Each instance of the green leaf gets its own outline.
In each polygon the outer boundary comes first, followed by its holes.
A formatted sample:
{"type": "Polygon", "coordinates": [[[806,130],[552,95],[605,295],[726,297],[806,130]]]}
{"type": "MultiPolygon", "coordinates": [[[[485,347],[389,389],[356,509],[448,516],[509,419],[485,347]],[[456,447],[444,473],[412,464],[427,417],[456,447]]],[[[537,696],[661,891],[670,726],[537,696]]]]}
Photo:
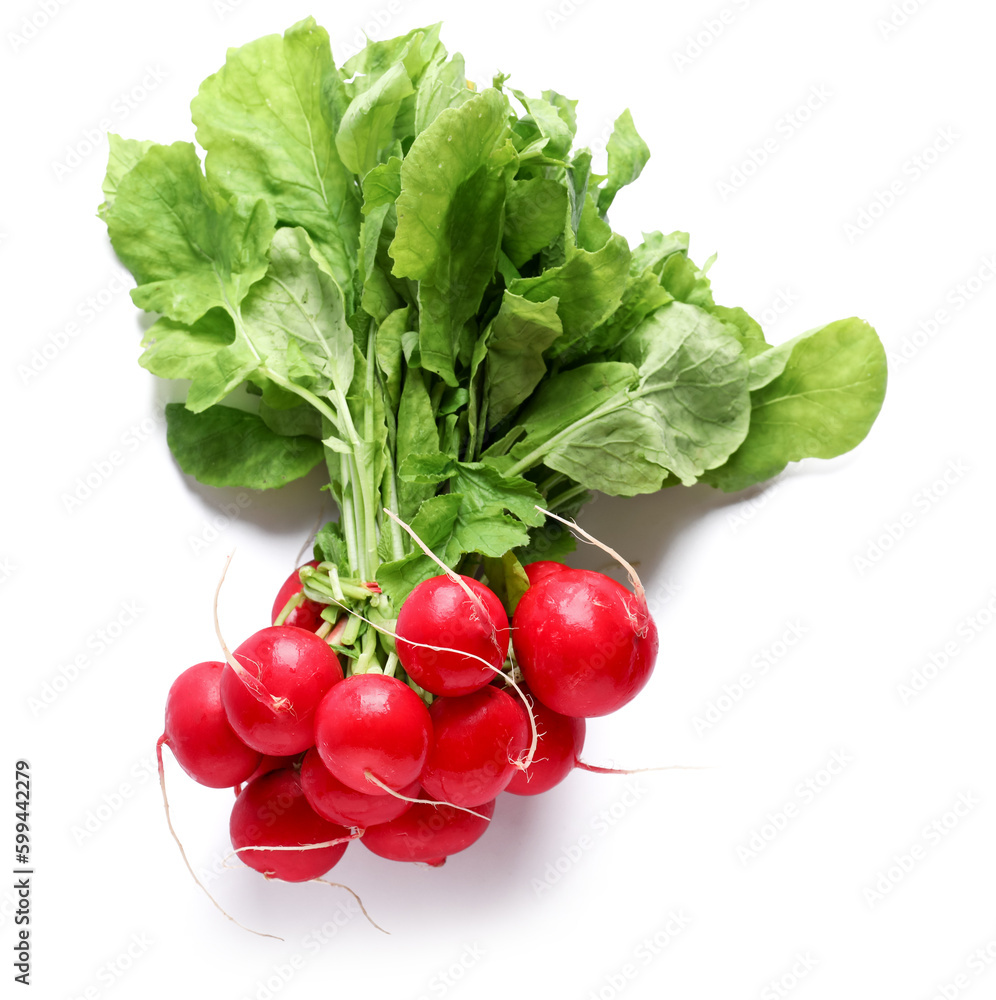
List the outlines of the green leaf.
{"type": "MultiPolygon", "coordinates": [[[[707,474],[703,480],[728,492],[742,489],[778,474],[788,463],[810,457],[829,459],[851,450],[865,438],[880,410],[886,389],[887,367],[885,352],[873,328],[861,319],[851,318],[833,323],[794,340],[782,373],[751,394],[750,431],[740,447],[723,466],[707,474]]],[[[783,349],[773,349],[780,362],[783,349]]]]}
{"type": "Polygon", "coordinates": [[[422,132],[447,108],[458,107],[474,96],[474,92],[468,87],[464,60],[461,55],[455,54],[450,60],[433,64],[426,71],[419,82],[417,93],[414,131],[417,136],[422,132]]]}
{"type": "Polygon", "coordinates": [[[153,374],[166,379],[186,379],[191,381],[187,398],[187,407],[194,411],[204,410],[226,396],[253,373],[258,365],[258,359],[244,342],[237,341],[232,318],[223,309],[212,309],[190,326],[165,318],[158,320],[146,333],[142,343],[146,349],[139,360],[141,365],[153,374]]]}
{"type": "Polygon", "coordinates": [[[533,483],[519,476],[503,476],[494,468],[482,463],[459,462],[446,454],[409,455],[403,462],[399,470],[399,477],[406,482],[436,484],[449,480],[450,492],[463,494],[469,502],[478,507],[495,507],[509,512],[531,527],[543,524],[544,516],[536,507],[543,505],[543,498],[533,483]]]}
{"type": "Polygon", "coordinates": [[[397,203],[397,230],[389,251],[394,261],[393,274],[419,280],[418,301],[420,312],[419,345],[422,365],[442,376],[451,385],[457,385],[455,366],[464,344],[465,324],[474,316],[495,270],[501,237],[502,209],[515,151],[507,141],[506,100],[497,90],[489,89],[458,107],[445,110],[416,138],[401,168],[402,191],[397,203]]]}
{"type": "Polygon", "coordinates": [[[109,151],[107,170],[102,186],[105,199],[98,209],[98,215],[103,218],[115,199],[120,182],[154,144],[150,141],[141,141],[123,138],[115,133],[108,133],[109,151]]]}
{"type": "Polygon", "coordinates": [[[359,196],[353,176],[340,159],[335,142],[331,105],[327,101],[325,79],[336,75],[327,32],[309,18],[291,27],[283,36],[269,35],[230,51],[223,68],[203,82],[191,105],[197,140],[206,151],[206,176],[221,190],[271,202],[280,222],[306,228],[322,251],[351,308],[352,282],[359,235],[359,196]]]}
{"type": "Polygon", "coordinates": [[[202,413],[192,413],[181,404],[166,404],[167,442],[182,470],[207,485],[243,487],[262,490],[279,487],[306,474],[324,458],[322,444],[309,436],[285,437],[270,430],[258,415],[229,407],[216,406],[202,413]]]}
{"type": "Polygon", "coordinates": [[[706,470],[721,465],[746,437],[749,421],[748,366],[738,341],[731,336],[723,323],[702,310],[676,301],[654,312],[624,344],[619,357],[640,367],[640,383],[633,395],[635,408],[654,415],[663,437],[663,448],[656,460],[689,486],[706,470]]]}
{"type": "MultiPolygon", "coordinates": [[[[766,342],[760,325],[744,310],[738,307],[730,308],[718,306],[712,306],[707,310],[728,325],[743,347],[745,356],[751,359],[770,350],[766,342]]],[[[749,388],[753,389],[761,386],[752,384],[749,388]]]]}
{"type": "Polygon", "coordinates": [[[646,144],[636,131],[630,111],[626,109],[617,119],[607,145],[608,163],[608,179],[605,187],[600,190],[598,196],[598,209],[602,216],[606,213],[619,190],[637,179],[650,158],[650,151],[646,144]]]}
{"type": "MultiPolygon", "coordinates": [[[[462,494],[451,493],[426,500],[411,523],[412,528],[429,548],[449,567],[455,567],[463,554],[474,552],[496,557],[528,540],[528,533],[525,525],[503,513],[499,507],[478,507],[462,494]]],[[[441,573],[438,565],[421,551],[415,551],[400,560],[383,564],[377,572],[377,581],[397,608],[417,584],[441,573]]]]}
{"type": "Polygon", "coordinates": [[[136,305],[148,311],[156,311],[182,323],[192,323],[216,306],[236,310],[252,284],[264,275],[267,265],[266,254],[274,229],[273,210],[264,202],[236,196],[228,201],[217,194],[203,177],[195,148],[191,143],[178,142],[170,146],[152,146],[120,181],[115,198],[104,214],[113,248],[139,284],[131,293],[136,305]]]}
{"type": "Polygon", "coordinates": [[[492,428],[528,398],[546,372],[543,354],[563,332],[557,309],[559,301],[556,297],[536,304],[506,290],[498,313],[486,333],[486,368],[485,391],[487,399],[487,422],[492,428]]]}
{"type": "Polygon", "coordinates": [[[410,311],[409,307],[402,307],[389,314],[377,330],[375,336],[375,350],[378,366],[383,378],[384,389],[391,409],[396,412],[400,403],[403,360],[402,339],[409,326],[410,311]]]}
{"type": "Polygon", "coordinates": [[[526,109],[529,117],[520,119],[520,122],[533,122],[539,134],[547,140],[544,150],[544,155],[550,158],[560,160],[569,153],[574,134],[567,119],[563,116],[562,109],[542,98],[530,98],[518,90],[512,90],[513,94],[526,109]]]}
{"type": "Polygon", "coordinates": [[[315,537],[314,546],[314,557],[320,561],[332,562],[341,570],[350,571],[348,562],[347,549],[341,526],[338,522],[331,521],[324,524],[315,537]]]}
{"type": "Polygon", "coordinates": [[[508,551],[501,558],[485,557],[484,566],[488,585],[502,603],[509,617],[513,615],[520,600],[529,586],[529,579],[514,551],[508,551]]]}
{"type": "Polygon", "coordinates": [[[344,114],[335,141],[342,163],[354,173],[364,177],[380,160],[380,152],[392,144],[394,139],[394,126],[404,98],[414,93],[414,89],[402,63],[397,63],[384,73],[370,88],[365,90],[351,101],[344,114]]]}
{"type": "Polygon", "coordinates": [[[536,178],[515,180],[510,183],[505,209],[505,220],[502,248],[516,266],[521,267],[538,252],[553,243],[563,231],[568,210],[568,196],[566,188],[553,178],[536,178]]]}
{"type": "Polygon", "coordinates": [[[302,404],[286,409],[276,409],[261,400],[258,413],[267,427],[275,433],[285,437],[294,437],[304,435],[312,437],[318,440],[322,440],[322,416],[310,405],[302,404]]]}
{"type": "Polygon", "coordinates": [[[344,297],[329,268],[303,228],[295,227],[279,229],[272,240],[270,266],[264,278],[254,286],[243,305],[242,315],[248,339],[270,369],[297,379],[318,373],[344,393],[352,381],[354,360],[354,336],[346,320],[344,297]]]}
{"type": "MultiPolygon", "coordinates": [[[[439,453],[439,435],[432,406],[422,372],[415,368],[408,368],[397,415],[397,455],[402,462],[407,455],[431,455],[439,453]]],[[[410,523],[421,504],[435,493],[435,485],[416,484],[400,480],[398,484],[399,512],[401,519],[410,523]]]]}
{"type": "Polygon", "coordinates": [[[660,272],[661,284],[676,300],[712,311],[715,306],[707,273],[709,261],[705,268],[698,268],[685,254],[675,253],[666,258],[660,272]]]}
{"type": "Polygon", "coordinates": [[[557,310],[563,326],[563,336],[557,340],[552,349],[554,355],[559,354],[589,333],[619,307],[626,284],[630,255],[625,239],[615,234],[602,249],[594,253],[579,249],[572,251],[563,266],[548,269],[541,275],[512,282],[509,290],[534,302],[542,302],[557,297],[557,310]]]}

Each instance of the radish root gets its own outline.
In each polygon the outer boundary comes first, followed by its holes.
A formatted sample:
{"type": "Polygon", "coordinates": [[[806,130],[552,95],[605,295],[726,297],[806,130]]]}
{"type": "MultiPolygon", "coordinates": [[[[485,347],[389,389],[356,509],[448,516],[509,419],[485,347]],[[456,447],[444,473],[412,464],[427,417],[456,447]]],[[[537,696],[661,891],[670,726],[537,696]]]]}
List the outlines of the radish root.
{"type": "Polygon", "coordinates": [[[363,914],[371,925],[380,931],[385,934],[390,935],[390,932],[383,928],[372,919],[365,907],[359,895],[349,887],[343,884],[322,878],[317,878],[312,881],[323,883],[327,885],[344,889],[354,897],[360,907],[363,914]]]}
{"type": "Polygon", "coordinates": [[[575,520],[564,518],[535,504],[537,510],[545,515],[561,523],[583,540],[599,548],[610,556],[624,568],[645,617],[645,621],[637,624],[637,631],[639,635],[645,634],[650,615],[645,590],[639,576],[633,566],[620,554],[615,550],[578,526],[575,520]]]}
{"type": "Polygon", "coordinates": [[[227,662],[251,694],[261,703],[268,703],[274,712],[290,711],[293,716],[293,707],[288,698],[278,698],[270,694],[258,680],[235,659],[224,638],[221,630],[218,609],[220,593],[226,577],[234,552],[228,555],[216,588],[213,605],[213,616],[216,635],[227,662]]]}
{"type": "Polygon", "coordinates": [[[496,674],[501,675],[514,689],[526,708],[531,730],[531,743],[525,758],[512,762],[517,769],[524,770],[532,763],[538,742],[537,728],[531,705],[526,697],[512,677],[483,658],[471,653],[460,650],[412,641],[366,618],[344,604],[339,604],[347,613],[355,616],[375,630],[396,640],[400,640],[414,646],[440,652],[452,652],[478,661],[496,674]]]}
{"type": "Polygon", "coordinates": [[[484,619],[491,627],[491,642],[500,653],[500,647],[497,636],[497,629],[482,599],[472,589],[462,577],[442,562],[423,541],[412,528],[389,509],[384,508],[384,513],[404,529],[428,557],[440,567],[445,575],[459,586],[467,595],[484,619]]]}
{"type": "Polygon", "coordinates": [[[156,746],[159,778],[167,824],[170,833],[178,847],[183,861],[195,882],[207,896],[215,907],[228,919],[244,930],[262,937],[283,941],[282,937],[252,929],[243,924],[230,914],[222,907],[196,875],[188,859],[184,848],[172,824],[165,784],[164,766],[162,748],[167,738],[164,733],[159,739],[156,746]]]}
{"type": "Polygon", "coordinates": [[[490,818],[469,808],[457,805],[449,802],[408,797],[389,787],[367,769],[364,773],[368,781],[374,784],[384,792],[396,798],[412,803],[419,803],[429,805],[434,807],[445,806],[465,812],[490,822],[490,818]]]}

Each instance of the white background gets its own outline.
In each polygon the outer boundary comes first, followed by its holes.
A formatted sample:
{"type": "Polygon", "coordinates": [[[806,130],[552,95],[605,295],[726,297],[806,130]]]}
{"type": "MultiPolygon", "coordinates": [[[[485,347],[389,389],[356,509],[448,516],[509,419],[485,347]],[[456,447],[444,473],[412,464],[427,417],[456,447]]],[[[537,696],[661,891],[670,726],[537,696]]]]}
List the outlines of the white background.
{"type": "MultiPolygon", "coordinates": [[[[3,8],[0,83],[6,100],[0,264],[5,290],[0,394],[3,442],[2,612],[6,688],[1,729],[11,801],[15,758],[33,765],[33,988],[43,997],[468,997],[888,998],[986,997],[996,992],[994,752],[992,438],[994,236],[993,7],[982,0],[906,1],[907,21],[888,32],[891,0],[627,2],[469,4],[428,0],[316,5],[248,0],[183,0],[149,5],[113,0],[17,0],[3,8]],[[167,760],[175,819],[194,862],[224,906],[250,926],[283,936],[283,942],[253,937],[222,918],[190,880],[166,831],[152,764],[167,687],[183,667],[218,656],[209,602],[227,552],[237,550],[220,613],[233,642],[266,624],[271,600],[322,510],[316,477],[269,495],[199,487],[172,463],[157,419],[168,392],[136,365],[141,327],[95,211],[107,152],[100,121],[133,138],[193,139],[187,103],[229,47],[284,28],[311,12],[329,29],[339,61],[364,25],[381,37],[444,18],[444,40],[481,84],[501,69],[528,93],[551,87],[580,100],[580,136],[602,155],[612,119],[627,106],[654,154],[640,181],[617,198],[611,221],[635,245],[642,229],[689,229],[696,261],[721,251],[712,273],[717,299],[760,316],[773,343],[842,316],[860,315],[876,325],[891,356],[887,403],[870,437],[850,456],[795,467],[768,490],[727,497],[704,488],[592,504],[581,523],[641,564],[663,636],[658,669],[642,697],[615,716],[591,723],[585,756],[593,763],[706,765],[628,779],[578,773],[540,800],[503,797],[486,838],[438,871],[386,862],[353,845],[333,875],[359,891],[388,938],[345,909],[347,896],[329,886],[268,884],[251,871],[223,869],[231,794],[195,787],[167,760]],[[79,480],[97,471],[98,487],[81,503],[68,503],[79,480]],[[768,138],[778,143],[761,166],[751,164],[768,138]],[[785,117],[817,92],[812,113],[785,117]],[[946,309],[931,336],[921,324],[946,309]],[[946,669],[929,664],[948,645],[946,669]],[[754,682],[735,699],[741,674],[754,682]]],[[[4,977],[12,976],[12,891],[0,889],[4,977]]],[[[13,840],[9,806],[0,843],[13,840]]]]}

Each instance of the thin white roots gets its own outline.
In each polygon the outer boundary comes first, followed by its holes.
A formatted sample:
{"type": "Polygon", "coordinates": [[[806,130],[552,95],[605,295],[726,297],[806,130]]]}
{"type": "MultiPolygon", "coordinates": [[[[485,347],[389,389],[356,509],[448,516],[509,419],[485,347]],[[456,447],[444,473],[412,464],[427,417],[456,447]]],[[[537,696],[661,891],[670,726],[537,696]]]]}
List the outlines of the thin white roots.
{"type": "Polygon", "coordinates": [[[262,704],[267,704],[275,712],[289,711],[293,715],[293,707],[289,699],[276,697],[270,694],[260,682],[259,678],[254,676],[235,659],[222,634],[218,612],[219,598],[234,552],[228,555],[215,592],[213,606],[213,616],[216,635],[228,663],[253,697],[262,704]]]}
{"type": "Polygon", "coordinates": [[[643,622],[635,622],[637,633],[641,636],[645,634],[650,615],[644,587],[634,567],[621,555],[616,551],[578,526],[574,520],[564,518],[535,504],[537,510],[549,517],[561,523],[587,543],[594,545],[609,555],[625,569],[645,618],[643,622]]]}
{"type": "Polygon", "coordinates": [[[383,933],[388,935],[391,933],[383,928],[374,921],[367,911],[359,895],[348,886],[322,878],[317,878],[311,881],[322,883],[327,885],[344,889],[354,897],[364,915],[370,924],[383,933]]]}
{"type": "Polygon", "coordinates": [[[435,807],[444,806],[469,813],[474,816],[490,822],[490,818],[469,808],[461,806],[448,802],[408,797],[391,788],[383,782],[368,769],[364,771],[366,779],[380,788],[387,794],[404,801],[412,803],[418,803],[435,807]]]}
{"type": "Polygon", "coordinates": [[[483,658],[471,653],[461,650],[413,641],[371,621],[340,602],[336,601],[337,604],[350,614],[355,616],[375,630],[394,639],[404,642],[410,645],[435,651],[455,653],[478,661],[494,673],[500,675],[513,687],[526,709],[530,724],[531,734],[530,746],[524,757],[510,762],[519,770],[525,770],[532,763],[538,742],[537,726],[533,712],[526,696],[513,678],[483,658]]]}
{"type": "Polygon", "coordinates": [[[482,616],[483,620],[491,626],[490,640],[501,655],[501,647],[497,637],[497,628],[481,597],[475,593],[464,579],[439,559],[417,534],[413,528],[388,509],[384,507],[384,513],[403,528],[430,559],[437,564],[445,575],[462,589],[482,616]]]}
{"type": "Polygon", "coordinates": [[[262,937],[283,941],[282,937],[275,935],[257,931],[244,925],[224,909],[200,880],[194,871],[188,859],[183,846],[172,824],[165,782],[162,748],[166,737],[161,737],[157,745],[158,771],[168,829],[179,849],[183,861],[195,882],[207,896],[215,907],[228,919],[244,930],[262,937]]]}

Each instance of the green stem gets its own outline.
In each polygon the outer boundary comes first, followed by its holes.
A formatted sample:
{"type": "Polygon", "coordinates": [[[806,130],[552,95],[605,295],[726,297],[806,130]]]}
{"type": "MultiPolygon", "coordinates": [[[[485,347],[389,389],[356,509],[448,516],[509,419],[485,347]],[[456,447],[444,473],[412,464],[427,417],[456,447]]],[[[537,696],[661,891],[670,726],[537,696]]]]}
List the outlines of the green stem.
{"type": "Polygon", "coordinates": [[[576,485],[553,499],[548,500],[549,508],[555,512],[559,508],[566,507],[571,501],[587,492],[587,488],[580,485],[576,485]]]}
{"type": "Polygon", "coordinates": [[[620,408],[628,403],[633,396],[627,394],[623,399],[613,398],[586,416],[570,424],[560,432],[554,435],[504,472],[507,477],[520,475],[541,460],[557,445],[574,434],[588,424],[620,408]]]}

